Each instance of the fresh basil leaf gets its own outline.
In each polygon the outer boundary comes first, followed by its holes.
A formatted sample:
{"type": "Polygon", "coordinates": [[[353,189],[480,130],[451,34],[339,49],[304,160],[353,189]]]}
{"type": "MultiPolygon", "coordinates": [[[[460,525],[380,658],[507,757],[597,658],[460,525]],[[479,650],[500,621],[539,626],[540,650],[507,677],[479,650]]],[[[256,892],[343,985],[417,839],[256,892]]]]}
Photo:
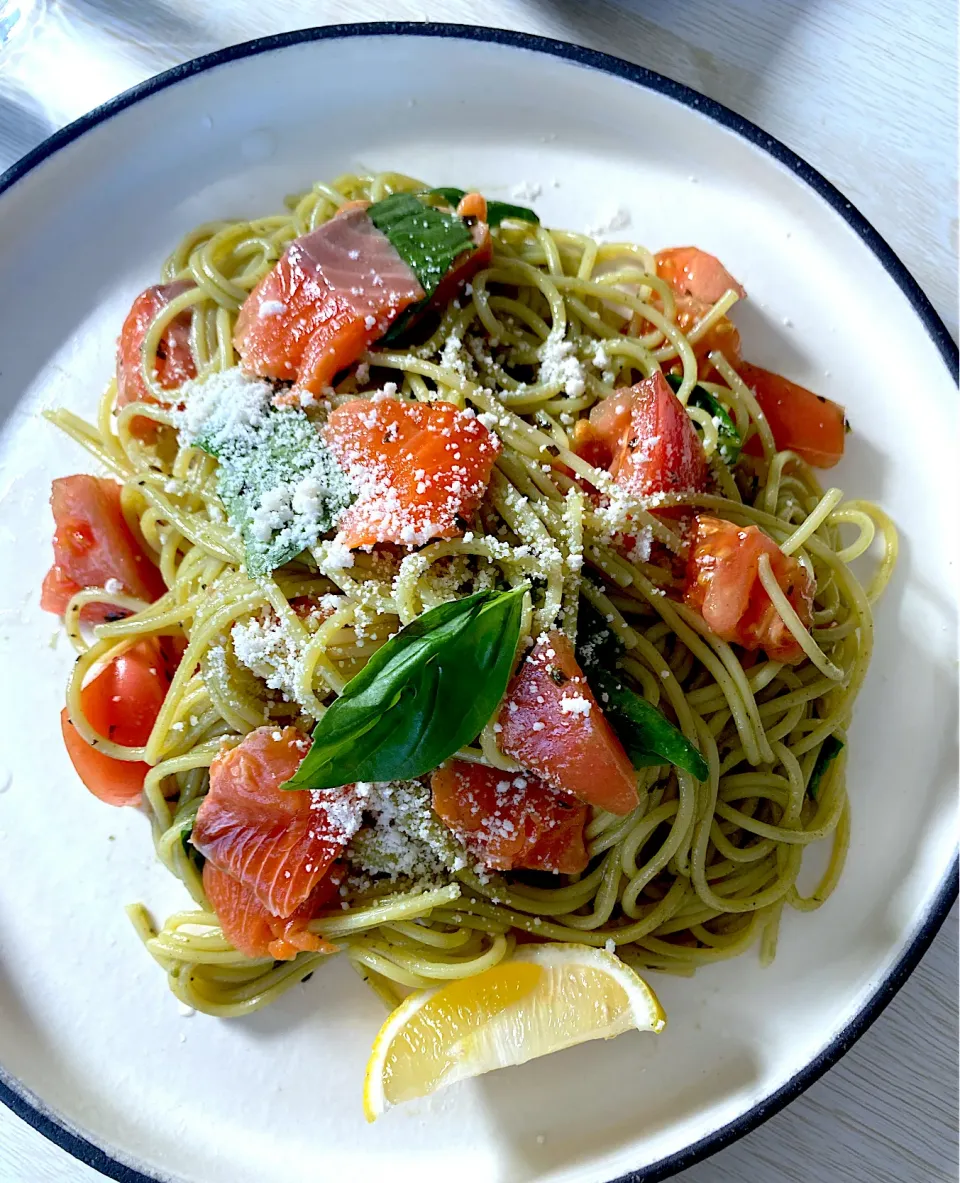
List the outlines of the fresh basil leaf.
{"type": "Polygon", "coordinates": [[[452,187],[439,187],[428,190],[425,195],[439,197],[448,204],[451,208],[456,209],[459,203],[466,195],[466,191],[452,187]]]}
{"type": "MultiPolygon", "coordinates": [[[[718,434],[718,452],[722,460],[729,466],[735,465],[739,457],[742,445],[741,437],[730,414],[716,398],[701,385],[696,384],[690,394],[688,401],[690,405],[703,409],[715,420],[718,434]]],[[[682,383],[680,375],[670,374],[665,377],[674,392],[678,391],[682,383]]]]}
{"type": "Polygon", "coordinates": [[[589,673],[588,678],[599,698],[603,708],[635,767],[641,767],[669,763],[687,771],[699,780],[706,780],[709,774],[707,762],[697,748],[648,701],[625,686],[616,675],[598,669],[589,673]]]}
{"type": "Polygon", "coordinates": [[[435,768],[466,743],[472,741],[489,720],[504,693],[512,671],[520,630],[524,584],[505,593],[483,592],[437,606],[411,622],[375,653],[365,667],[347,684],[339,698],[328,708],[314,730],[312,747],[295,775],[284,787],[322,789],[360,781],[410,780],[435,768]]]}
{"type": "Polygon", "coordinates": [[[512,218],[537,225],[541,224],[537,214],[530,208],[499,201],[493,200],[487,202],[487,224],[492,227],[499,226],[505,219],[512,218]]]}
{"type": "Polygon", "coordinates": [[[844,747],[844,743],[834,735],[830,735],[823,742],[814,765],[807,788],[808,793],[812,800],[816,800],[820,785],[829,766],[844,747]]]}
{"type": "Polygon", "coordinates": [[[388,239],[417,277],[427,297],[431,296],[456,259],[474,246],[471,233],[461,218],[428,206],[411,193],[396,193],[369,207],[368,214],[374,224],[388,239]]]}
{"type": "Polygon", "coordinates": [[[595,670],[608,671],[616,668],[623,650],[622,643],[596,608],[585,598],[581,597],[578,610],[576,654],[579,665],[589,675],[595,670]]]}
{"type": "Polygon", "coordinates": [[[202,872],[205,861],[205,857],[191,842],[193,825],[191,824],[189,828],[185,829],[181,832],[181,843],[184,853],[193,864],[198,872],[202,872]]]}
{"type": "MultiPolygon", "coordinates": [[[[539,225],[540,220],[537,214],[530,208],[495,200],[488,200],[486,221],[489,226],[494,227],[499,226],[506,218],[512,218],[539,225]]],[[[434,196],[439,197],[455,209],[466,195],[466,191],[455,188],[434,188],[426,192],[426,196],[434,196]]]]}
{"type": "Polygon", "coordinates": [[[243,539],[247,574],[255,577],[265,575],[292,559],[334,527],[341,513],[355,499],[350,483],[321,438],[314,424],[297,408],[276,409],[268,405],[238,435],[225,434],[216,421],[194,442],[218,459],[217,488],[229,521],[243,539]]]}

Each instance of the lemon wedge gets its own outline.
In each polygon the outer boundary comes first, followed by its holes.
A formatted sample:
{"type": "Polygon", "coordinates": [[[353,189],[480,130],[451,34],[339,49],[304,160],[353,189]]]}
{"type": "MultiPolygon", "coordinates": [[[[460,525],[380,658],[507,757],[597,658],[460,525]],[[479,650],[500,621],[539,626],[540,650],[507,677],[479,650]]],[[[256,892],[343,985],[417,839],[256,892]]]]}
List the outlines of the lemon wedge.
{"type": "Polygon", "coordinates": [[[478,975],[411,994],[389,1016],[375,1040],[366,1070],[363,1101],[366,1119],[371,1122],[393,1105],[431,1094],[451,1084],[597,1038],[609,1039],[631,1029],[661,1032],[667,1019],[653,990],[637,974],[607,950],[562,942],[524,946],[511,958],[478,975]]]}

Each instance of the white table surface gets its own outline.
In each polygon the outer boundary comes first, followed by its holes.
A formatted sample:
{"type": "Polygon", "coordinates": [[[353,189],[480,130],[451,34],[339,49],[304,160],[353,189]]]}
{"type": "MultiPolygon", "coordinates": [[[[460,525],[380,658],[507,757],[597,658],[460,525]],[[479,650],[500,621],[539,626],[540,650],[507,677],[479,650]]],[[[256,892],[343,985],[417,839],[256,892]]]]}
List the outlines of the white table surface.
{"type": "MultiPolygon", "coordinates": [[[[244,0],[0,0],[0,13],[18,7],[26,14],[0,53],[0,170],[51,132],[130,85],[185,59],[252,37],[315,24],[355,20],[410,19],[483,23],[544,34],[617,54],[684,82],[742,113],[791,147],[831,179],[884,235],[919,281],[953,334],[957,336],[957,6],[954,0],[626,0],[611,4],[570,0],[487,0],[482,6],[462,0],[273,0],[267,5],[244,0]]],[[[797,1101],[754,1133],[676,1178],[683,1183],[937,1183],[957,1179],[957,913],[955,909],[920,966],[882,1018],[831,1072],[797,1101]]],[[[91,1183],[101,1176],[70,1158],[0,1106],[0,1182],[8,1183],[91,1183]]]]}

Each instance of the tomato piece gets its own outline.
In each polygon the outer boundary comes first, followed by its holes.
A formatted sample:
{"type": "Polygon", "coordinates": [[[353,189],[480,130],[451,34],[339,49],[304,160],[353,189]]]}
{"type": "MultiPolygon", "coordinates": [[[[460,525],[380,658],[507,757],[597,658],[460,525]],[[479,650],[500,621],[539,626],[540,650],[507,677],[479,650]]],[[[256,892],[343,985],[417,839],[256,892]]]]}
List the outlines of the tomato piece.
{"type": "Polygon", "coordinates": [[[452,760],[430,775],[434,810],[463,845],[490,869],[503,870],[522,868],[572,874],[583,871],[588,861],[584,838],[588,808],[574,797],[555,789],[531,773],[511,774],[481,764],[452,760]]]}
{"type": "MultiPolygon", "coordinates": [[[[81,689],[80,696],[84,716],[96,732],[113,742],[126,747],[142,747],[147,742],[171,681],[171,653],[159,638],[148,638],[138,642],[115,659],[81,689]]],[[[80,736],[65,707],[61,714],[61,729],[69,757],[86,788],[99,799],[113,805],[135,804],[139,800],[144,778],[150,767],[147,763],[120,760],[106,754],[80,736]]]]}
{"type": "Polygon", "coordinates": [[[608,468],[616,483],[638,497],[647,497],[664,492],[701,491],[706,487],[708,468],[702,445],[691,420],[659,371],[631,387],[618,390],[591,410],[588,428],[575,430],[574,449],[591,462],[609,457],[608,468]]]}
{"type": "MultiPolygon", "coordinates": [[[[777,449],[794,451],[810,464],[822,468],[834,467],[844,453],[846,430],[845,410],[842,406],[775,373],[747,363],[741,363],[738,368],[739,375],[753,391],[771,429],[777,449]]],[[[758,437],[752,436],[744,449],[750,454],[759,455],[763,452],[758,437]]]]}
{"type": "MultiPolygon", "coordinates": [[[[117,408],[121,409],[131,402],[154,403],[158,401],[147,386],[142,373],[143,346],[151,325],[166,306],[194,285],[184,281],[149,287],[135,299],[121,329],[117,354],[117,408]]],[[[177,316],[167,327],[160,339],[156,355],[156,375],[159,385],[166,390],[175,390],[186,381],[195,377],[197,372],[190,341],[192,314],[186,311],[177,316]]],[[[130,426],[133,433],[144,439],[153,439],[157,426],[150,420],[139,418],[130,426]]]]}
{"type": "Polygon", "coordinates": [[[809,627],[812,617],[814,583],[796,559],[783,553],[773,541],[756,526],[740,527],[733,523],[704,515],[696,515],[688,563],[684,598],[719,638],[751,650],[763,649],[772,660],[795,664],[803,658],[803,650],[784,623],[759,579],[759,557],[766,553],[778,583],[805,627],[809,627]]]}
{"type": "Polygon", "coordinates": [[[666,281],[678,296],[690,298],[706,306],[715,304],[731,288],[743,299],[747,292],[715,256],[694,246],[662,249],[655,257],[658,276],[666,281]]]}
{"type": "Polygon", "coordinates": [[[563,789],[585,802],[618,814],[627,814],[637,805],[636,774],[619,740],[604,715],[576,661],[570,640],[562,632],[554,631],[541,636],[511,682],[497,721],[500,726],[499,743],[503,752],[545,779],[552,786],[563,789]]]}
{"type": "Polygon", "coordinates": [[[434,538],[452,538],[462,534],[462,521],[473,516],[484,494],[501,444],[475,417],[445,402],[430,403],[356,399],[334,409],[323,429],[324,441],[360,493],[339,521],[339,538],[351,549],[386,542],[419,546],[434,538]]]}
{"type": "MultiPolygon", "coordinates": [[[[52,481],[51,503],[55,524],[53,541],[54,564],[42,583],[41,607],[62,616],[71,596],[84,587],[105,586],[109,579],[117,580],[126,594],[152,603],[167,590],[158,569],[139,544],[123,517],[120,485],[109,479],[80,474],[52,481]]],[[[84,619],[99,620],[125,615],[106,604],[84,612],[84,619]]]]}
{"type": "Polygon", "coordinates": [[[244,883],[208,861],[204,864],[202,876],[204,892],[218,918],[225,937],[240,952],[250,958],[272,957],[277,960],[291,960],[303,951],[334,953],[337,947],[309,931],[307,925],[333,898],[343,877],[343,871],[334,865],[303,903],[288,918],[279,917],[270,912],[244,883]]]}
{"type": "Polygon", "coordinates": [[[280,786],[294,775],[310,746],[309,738],[290,726],[281,730],[268,726],[252,731],[235,747],[215,757],[210,768],[210,789],[199,808],[190,841],[210,862],[244,884],[270,914],[282,918],[291,917],[316,888],[360,824],[360,805],[350,785],[338,790],[284,790],[280,786]]]}
{"type": "MultiPolygon", "coordinates": [[[[716,257],[695,247],[679,247],[661,251],[656,255],[657,275],[670,284],[675,296],[677,325],[686,335],[695,325],[728,290],[733,289],[741,299],[746,297],[745,290],[716,257]]],[[[720,351],[735,368],[740,362],[740,339],[738,331],[728,317],[724,316],[717,320],[693,346],[695,355],[701,363],[700,378],[706,378],[713,367],[702,364],[709,352],[720,351]]]]}

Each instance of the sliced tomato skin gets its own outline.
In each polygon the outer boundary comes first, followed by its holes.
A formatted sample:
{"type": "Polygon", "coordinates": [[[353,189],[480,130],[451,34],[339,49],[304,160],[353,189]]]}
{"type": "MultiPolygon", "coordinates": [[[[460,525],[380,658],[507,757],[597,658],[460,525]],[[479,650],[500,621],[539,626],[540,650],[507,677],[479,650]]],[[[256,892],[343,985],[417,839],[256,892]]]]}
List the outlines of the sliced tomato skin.
{"type": "MultiPolygon", "coordinates": [[[[149,287],[135,299],[121,329],[117,353],[117,408],[121,409],[132,402],[157,403],[156,399],[144,380],[142,369],[144,344],[151,325],[166,306],[193,286],[184,280],[173,283],[149,287]]],[[[197,372],[190,342],[191,314],[185,311],[177,316],[166,328],[159,342],[156,360],[156,380],[164,390],[175,390],[186,381],[196,377],[197,372]]],[[[156,425],[150,420],[140,417],[130,426],[133,433],[144,439],[152,439],[156,433],[156,425]]]]}
{"type": "Polygon", "coordinates": [[[741,285],[715,256],[695,246],[662,249],[655,257],[658,276],[668,282],[678,296],[688,297],[708,306],[715,304],[729,289],[733,289],[741,299],[747,294],[741,285]]]}
{"type": "Polygon", "coordinates": [[[649,497],[659,493],[702,491],[706,488],[708,466],[701,442],[691,420],[659,370],[654,376],[620,390],[591,409],[588,427],[575,432],[574,449],[591,463],[610,457],[607,466],[616,483],[637,497],[649,497]]]}
{"type": "Polygon", "coordinates": [[[225,937],[240,952],[252,959],[271,957],[277,960],[291,960],[304,951],[332,953],[337,948],[309,930],[306,925],[332,900],[343,877],[343,871],[333,867],[307,898],[289,917],[281,918],[268,911],[253,892],[239,880],[208,861],[204,864],[202,875],[204,892],[219,920],[225,937]]]}
{"type": "MultiPolygon", "coordinates": [[[[190,841],[206,859],[244,884],[271,915],[287,919],[307,899],[342,852],[353,830],[346,831],[344,821],[334,822],[333,813],[352,814],[352,785],[335,791],[284,790],[280,787],[293,776],[310,747],[310,740],[293,727],[279,729],[267,725],[246,735],[240,744],[214,757],[210,771],[210,788],[197,813],[190,841]]],[[[359,806],[354,817],[359,825],[359,806]]]]}
{"type": "MultiPolygon", "coordinates": [[[[814,467],[830,468],[836,465],[844,454],[846,433],[845,411],[842,406],[778,374],[748,363],[742,363],[737,367],[739,375],[752,390],[768,422],[778,450],[792,450],[814,467]]],[[[745,450],[748,454],[761,455],[762,449],[758,437],[752,436],[747,442],[745,450]]]]}
{"type": "MultiPolygon", "coordinates": [[[[149,638],[137,643],[111,662],[91,681],[81,689],[80,695],[84,716],[94,730],[113,742],[126,747],[140,747],[146,745],[171,681],[170,656],[159,638],[149,638]]],[[[61,714],[61,728],[67,752],[79,777],[90,792],[104,802],[118,806],[138,803],[149,764],[119,760],[93,746],[77,731],[65,707],[61,714]]]]}
{"type": "Polygon", "coordinates": [[[554,788],[532,773],[507,773],[481,764],[452,760],[430,775],[434,810],[468,850],[491,869],[502,871],[521,868],[576,875],[585,869],[588,859],[584,838],[588,807],[570,795],[554,788]]]}
{"type": "MultiPolygon", "coordinates": [[[[716,257],[695,247],[679,247],[661,251],[656,255],[657,275],[669,283],[675,295],[677,326],[687,335],[725,292],[732,288],[741,299],[746,297],[745,290],[716,257]]],[[[740,361],[740,334],[727,316],[722,316],[692,345],[700,366],[699,378],[707,378],[714,368],[704,360],[710,352],[718,351],[736,368],[740,361]]]]}
{"type": "MultiPolygon", "coordinates": [[[[54,479],[52,483],[51,503],[55,524],[53,541],[54,563],[43,582],[41,607],[62,616],[72,595],[84,587],[104,586],[110,578],[118,580],[127,594],[152,603],[167,590],[159,570],[142,548],[124,519],[121,507],[121,486],[112,480],[83,474],[54,479]]],[[[84,619],[101,620],[119,615],[108,604],[84,611],[84,619]]]]}
{"type": "Polygon", "coordinates": [[[575,659],[573,648],[565,634],[555,631],[541,636],[511,682],[497,721],[501,728],[499,743],[502,752],[545,779],[550,785],[565,790],[582,801],[623,816],[637,806],[636,774],[618,738],[604,715],[575,659]],[[582,706],[580,699],[590,706],[588,710],[570,710],[571,705],[582,706]]]}
{"type": "Polygon", "coordinates": [[[699,613],[714,633],[723,640],[737,644],[750,651],[762,649],[773,660],[792,664],[803,660],[803,650],[784,623],[759,579],[759,557],[768,555],[774,576],[805,627],[809,627],[812,617],[814,586],[810,577],[796,559],[783,553],[773,541],[756,526],[740,527],[733,523],[705,515],[697,515],[694,520],[684,595],[686,604],[699,613]]]}

